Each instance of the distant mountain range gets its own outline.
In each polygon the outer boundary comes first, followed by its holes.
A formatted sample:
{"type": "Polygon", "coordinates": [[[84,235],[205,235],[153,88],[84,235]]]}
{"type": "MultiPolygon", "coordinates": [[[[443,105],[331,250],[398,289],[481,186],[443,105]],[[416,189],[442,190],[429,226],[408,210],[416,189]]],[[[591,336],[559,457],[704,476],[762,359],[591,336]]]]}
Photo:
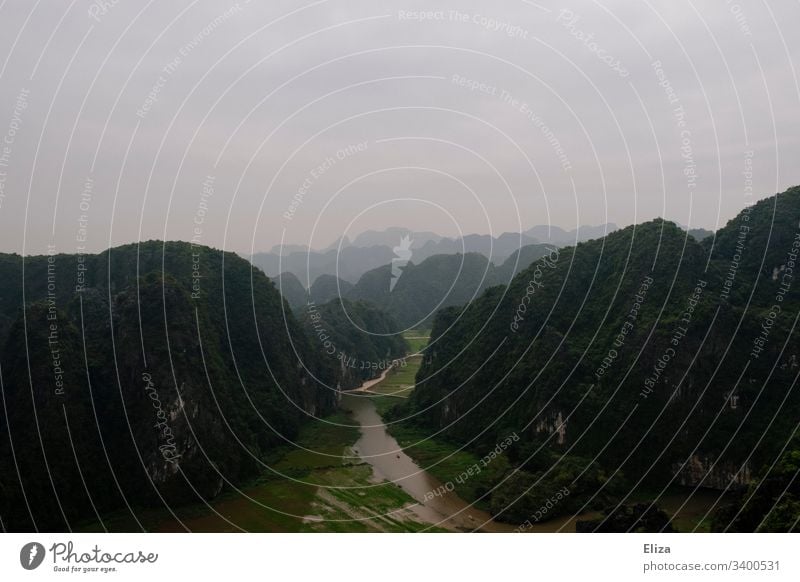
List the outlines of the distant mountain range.
{"type": "Polygon", "coordinates": [[[292,273],[304,288],[309,289],[320,275],[330,275],[354,284],[367,272],[384,265],[389,265],[396,256],[394,249],[405,236],[411,240],[412,260],[417,264],[435,255],[465,253],[479,253],[496,265],[501,264],[521,248],[529,245],[547,243],[558,246],[571,245],[604,236],[618,229],[615,224],[610,223],[597,226],[584,226],[568,231],[555,226],[535,226],[522,233],[503,233],[497,236],[472,234],[456,239],[441,236],[431,232],[418,232],[395,227],[380,231],[365,231],[351,240],[344,236],[323,250],[312,250],[302,245],[274,246],[269,252],[255,253],[250,258],[251,262],[273,279],[286,272],[292,273]]]}
{"type": "Polygon", "coordinates": [[[499,267],[492,263],[482,254],[475,252],[433,255],[418,263],[410,262],[402,267],[393,287],[392,264],[386,264],[364,273],[355,285],[331,275],[325,274],[318,276],[308,292],[294,274],[285,271],[273,280],[297,316],[302,319],[309,303],[319,306],[334,300],[365,302],[385,312],[396,327],[395,331],[413,327],[428,327],[437,309],[457,305],[463,305],[475,298],[484,290],[495,285],[508,284],[517,273],[557,247],[543,244],[532,244],[515,251],[499,267]]]}

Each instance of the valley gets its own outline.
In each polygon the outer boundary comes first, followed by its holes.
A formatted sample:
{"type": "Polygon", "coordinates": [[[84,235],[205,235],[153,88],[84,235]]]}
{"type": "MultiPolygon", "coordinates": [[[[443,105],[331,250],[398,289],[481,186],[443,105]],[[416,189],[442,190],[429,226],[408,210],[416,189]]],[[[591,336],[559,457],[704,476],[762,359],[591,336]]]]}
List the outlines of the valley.
{"type": "MultiPolygon", "coordinates": [[[[345,393],[336,412],[304,427],[294,445],[276,453],[267,470],[251,482],[226,493],[210,503],[174,507],[169,510],[139,510],[135,521],[121,512],[81,526],[78,531],[88,531],[225,532],[518,532],[535,533],[574,532],[578,519],[595,519],[601,515],[593,510],[579,515],[568,515],[521,526],[494,521],[486,506],[468,483],[449,491],[446,484],[480,459],[444,440],[428,437],[423,431],[397,422],[387,425],[381,416],[410,395],[422,358],[420,353],[428,338],[415,329],[403,335],[416,352],[404,360],[408,365],[387,369],[381,376],[345,393]]],[[[675,510],[675,522],[685,531],[709,529],[699,520],[718,498],[715,493],[701,492],[686,503],[691,489],[677,489],[661,497],[660,503],[667,511],[675,510]]],[[[651,500],[653,496],[641,491],[634,497],[640,501],[651,500]]]]}

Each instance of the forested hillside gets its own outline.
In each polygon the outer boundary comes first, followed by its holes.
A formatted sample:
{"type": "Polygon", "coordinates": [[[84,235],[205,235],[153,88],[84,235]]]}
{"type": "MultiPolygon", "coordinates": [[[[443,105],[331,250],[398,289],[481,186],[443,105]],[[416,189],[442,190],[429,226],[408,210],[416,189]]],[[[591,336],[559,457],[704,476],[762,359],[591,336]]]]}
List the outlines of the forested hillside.
{"type": "Polygon", "coordinates": [[[800,293],[794,270],[800,243],[800,188],[795,188],[748,208],[715,235],[698,242],[674,224],[659,220],[621,230],[603,238],[552,252],[517,275],[507,288],[493,287],[466,307],[439,310],[412,398],[404,413],[413,414],[417,423],[482,453],[514,431],[522,438],[508,453],[511,466],[523,469],[501,478],[485,496],[502,520],[526,520],[542,504],[541,492],[570,486],[573,493],[557,512],[601,506],[641,485],[659,488],[679,484],[742,492],[763,477],[768,484],[779,478],[768,470],[780,458],[784,473],[797,463],[785,450],[800,421],[800,398],[796,388],[800,351],[796,330],[800,293]]]}
{"type": "Polygon", "coordinates": [[[486,289],[493,286],[507,284],[518,271],[526,267],[533,261],[547,254],[554,247],[550,245],[529,245],[515,252],[501,266],[495,266],[483,254],[474,253],[443,255],[434,255],[417,264],[412,261],[396,272],[393,285],[392,265],[388,264],[365,273],[346,295],[349,299],[367,301],[387,312],[404,328],[429,327],[437,310],[448,306],[462,306],[475,299],[486,289]]]}
{"type": "Polygon", "coordinates": [[[294,437],[304,420],[333,410],[338,373],[306,335],[271,281],[236,255],[190,244],[152,242],[115,248],[98,255],[58,255],[47,257],[0,256],[3,413],[0,417],[0,514],[8,530],[66,530],[78,521],[128,507],[191,503],[217,495],[222,489],[263,471],[262,457],[294,437]]]}
{"type": "Polygon", "coordinates": [[[338,371],[340,388],[344,390],[359,387],[363,381],[377,377],[395,361],[406,355],[408,348],[406,341],[397,332],[398,324],[393,318],[365,302],[353,302],[343,299],[334,299],[322,305],[311,303],[304,309],[301,316],[308,336],[317,343],[323,358],[338,371]]]}

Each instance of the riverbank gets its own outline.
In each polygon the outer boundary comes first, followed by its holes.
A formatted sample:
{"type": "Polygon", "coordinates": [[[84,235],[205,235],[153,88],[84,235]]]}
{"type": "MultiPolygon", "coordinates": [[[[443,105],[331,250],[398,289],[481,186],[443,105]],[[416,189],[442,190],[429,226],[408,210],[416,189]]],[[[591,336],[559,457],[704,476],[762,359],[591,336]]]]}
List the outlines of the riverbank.
{"type": "MultiPolygon", "coordinates": [[[[308,423],[301,430],[293,445],[275,451],[264,461],[264,471],[258,478],[236,489],[228,489],[210,503],[194,503],[168,508],[134,508],[135,518],[127,511],[103,516],[102,522],[96,521],[79,525],[77,531],[137,532],[142,530],[164,532],[397,532],[446,531],[420,516],[416,500],[394,482],[376,480],[373,467],[358,454],[356,443],[362,438],[364,430],[349,412],[341,409],[331,416],[308,423]]],[[[389,369],[381,377],[364,383],[356,392],[368,396],[371,389],[387,378],[389,369]]],[[[412,385],[418,364],[414,361],[410,366],[397,368],[402,379],[410,377],[412,385]]]]}
{"type": "MultiPolygon", "coordinates": [[[[209,504],[194,504],[166,509],[136,510],[136,516],[146,531],[169,532],[413,532],[427,530],[431,524],[422,522],[410,507],[415,504],[415,500],[394,483],[375,483],[371,466],[352,451],[362,433],[347,412],[340,411],[333,415],[307,425],[296,440],[295,447],[276,453],[276,458],[259,478],[235,490],[228,490],[209,504]]],[[[142,531],[130,513],[119,513],[104,518],[103,523],[85,524],[79,531],[110,531],[119,532],[142,531]]]]}
{"type": "MultiPolygon", "coordinates": [[[[494,522],[481,498],[508,466],[504,456],[497,457],[482,473],[463,479],[457,479],[481,460],[475,455],[441,439],[430,439],[427,432],[406,422],[384,425],[383,414],[409,396],[423,356],[415,355],[405,359],[406,365],[387,370],[379,381],[369,381],[359,389],[342,395],[341,409],[331,416],[306,424],[293,445],[274,452],[260,477],[240,488],[227,491],[207,505],[198,503],[171,508],[135,510],[138,521],[128,512],[120,512],[77,529],[81,531],[107,531],[212,532],[334,532],[513,531],[517,526],[494,522]]],[[[661,498],[659,504],[667,509],[682,508],[674,523],[683,531],[705,528],[699,521],[712,499],[697,495],[685,506],[686,492],[677,491],[661,498]]],[[[568,515],[531,525],[527,532],[575,532],[575,517],[568,515]]],[[[596,519],[597,514],[581,514],[580,519],[596,519]]]]}
{"type": "Polygon", "coordinates": [[[435,477],[409,457],[392,435],[388,431],[374,404],[375,397],[353,394],[343,398],[342,407],[350,412],[361,425],[361,436],[353,450],[372,467],[374,483],[393,483],[409,495],[416,502],[407,507],[423,522],[429,524],[430,529],[442,528],[451,531],[511,532],[514,526],[494,522],[488,513],[467,503],[435,477]]]}

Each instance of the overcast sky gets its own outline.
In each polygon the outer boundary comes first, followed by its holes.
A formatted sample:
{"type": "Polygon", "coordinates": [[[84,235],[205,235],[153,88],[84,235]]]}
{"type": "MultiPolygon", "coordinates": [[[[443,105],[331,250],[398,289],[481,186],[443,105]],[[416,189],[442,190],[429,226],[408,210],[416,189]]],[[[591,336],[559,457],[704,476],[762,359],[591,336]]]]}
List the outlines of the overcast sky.
{"type": "Polygon", "coordinates": [[[58,252],[95,251],[127,242],[157,238],[191,240],[240,252],[265,250],[282,241],[324,247],[339,236],[396,225],[445,234],[503,232],[549,223],[565,227],[612,222],[622,226],[664,216],[681,224],[715,229],[749,203],[800,182],[800,93],[798,85],[800,3],[710,0],[701,2],[608,1],[604,2],[401,2],[336,0],[315,2],[107,1],[5,0],[0,11],[0,250],[40,254],[53,244],[58,252]],[[752,168],[752,197],[743,172],[752,168]]]}

